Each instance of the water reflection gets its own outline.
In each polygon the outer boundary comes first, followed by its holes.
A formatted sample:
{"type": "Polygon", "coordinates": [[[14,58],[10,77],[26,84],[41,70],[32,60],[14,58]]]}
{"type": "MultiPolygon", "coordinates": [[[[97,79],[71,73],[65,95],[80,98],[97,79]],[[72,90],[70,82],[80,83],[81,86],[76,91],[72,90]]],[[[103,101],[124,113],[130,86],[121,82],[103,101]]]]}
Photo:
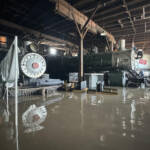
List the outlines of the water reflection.
{"type": "Polygon", "coordinates": [[[38,131],[44,128],[44,127],[39,124],[42,124],[44,122],[47,116],[47,111],[45,107],[46,106],[42,106],[38,107],[34,104],[30,106],[29,107],[23,114],[22,117],[23,126],[26,128],[24,132],[27,133],[38,131]]]}
{"type": "Polygon", "coordinates": [[[91,105],[95,106],[96,105],[104,103],[104,97],[103,96],[99,94],[100,95],[92,95],[90,96],[91,98],[90,97],[91,101],[91,105]]]}
{"type": "MultiPolygon", "coordinates": [[[[133,89],[119,88],[118,91],[118,95],[109,95],[95,94],[63,92],[56,95],[49,97],[44,100],[40,98],[34,101],[32,96],[31,99],[33,100],[24,101],[19,104],[19,134],[20,148],[21,150],[34,149],[38,150],[61,149],[84,149],[89,150],[94,149],[103,149],[107,150],[113,149],[118,150],[123,149],[134,150],[132,149],[141,150],[144,146],[144,150],[149,149],[146,147],[150,147],[149,139],[150,137],[149,129],[150,117],[150,94],[149,89],[133,89]]],[[[12,146],[15,140],[14,129],[14,118],[13,103],[10,107],[10,116],[7,115],[6,107],[1,106],[0,113],[0,143],[4,149],[10,149],[15,150],[15,147],[12,146]],[[5,144],[12,140],[12,145],[5,144]]]]}

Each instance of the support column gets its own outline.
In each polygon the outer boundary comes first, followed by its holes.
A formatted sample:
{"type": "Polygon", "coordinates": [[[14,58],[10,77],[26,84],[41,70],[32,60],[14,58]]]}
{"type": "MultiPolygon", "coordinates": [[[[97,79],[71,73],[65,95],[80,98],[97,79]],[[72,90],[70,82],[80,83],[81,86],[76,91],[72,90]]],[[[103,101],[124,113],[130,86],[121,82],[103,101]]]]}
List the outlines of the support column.
{"type": "Polygon", "coordinates": [[[84,77],[84,72],[83,69],[84,71],[83,66],[84,68],[83,59],[83,54],[84,56],[83,49],[83,41],[84,37],[82,36],[80,36],[80,45],[79,58],[80,59],[79,62],[79,82],[83,81],[84,77]]]}
{"type": "Polygon", "coordinates": [[[94,16],[98,8],[98,4],[95,9],[94,10],[94,11],[90,17],[86,19],[85,23],[83,24],[82,24],[77,21],[81,20],[78,18],[78,15],[74,15],[76,14],[72,12],[71,15],[72,13],[72,17],[75,22],[76,26],[76,27],[80,36],[80,44],[79,57],[80,61],[79,59],[79,71],[78,75],[79,79],[79,84],[81,84],[81,83],[84,79],[84,62],[83,64],[84,52],[83,43],[84,37],[85,37],[87,33],[89,28],[88,24],[94,16]],[[79,27],[78,23],[79,24],[84,25],[81,27],[79,27]],[[76,18],[77,16],[77,20],[76,18]]]}
{"type": "Polygon", "coordinates": [[[115,50],[114,49],[114,45],[112,41],[111,43],[111,51],[115,50]]]}

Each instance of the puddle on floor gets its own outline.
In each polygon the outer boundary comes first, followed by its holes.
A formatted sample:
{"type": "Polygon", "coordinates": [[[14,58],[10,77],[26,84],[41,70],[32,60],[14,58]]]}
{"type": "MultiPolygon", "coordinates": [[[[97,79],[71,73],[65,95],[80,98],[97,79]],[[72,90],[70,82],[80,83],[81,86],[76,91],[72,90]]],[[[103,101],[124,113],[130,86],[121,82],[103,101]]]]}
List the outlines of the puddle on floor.
{"type": "MultiPolygon", "coordinates": [[[[150,94],[149,89],[118,88],[118,95],[112,95],[91,94],[81,93],[62,92],[55,94],[48,98],[44,99],[39,96],[28,96],[19,98],[19,119],[18,134],[19,150],[68,150],[135,150],[150,150],[150,134],[149,130],[150,120],[150,94]]],[[[14,118],[14,100],[10,98],[9,109],[10,116],[8,116],[4,100],[1,100],[0,107],[0,149],[5,150],[16,150],[16,142],[14,118]]]]}

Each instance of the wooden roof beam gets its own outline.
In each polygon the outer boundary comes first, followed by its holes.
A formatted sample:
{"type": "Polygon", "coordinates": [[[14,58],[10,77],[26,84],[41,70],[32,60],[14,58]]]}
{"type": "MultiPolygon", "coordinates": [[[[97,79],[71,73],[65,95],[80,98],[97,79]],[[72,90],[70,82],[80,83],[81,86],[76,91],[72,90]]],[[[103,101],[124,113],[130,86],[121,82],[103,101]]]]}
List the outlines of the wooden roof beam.
{"type": "Polygon", "coordinates": [[[126,0],[123,0],[123,5],[126,9],[127,13],[129,16],[130,22],[132,26],[134,33],[136,33],[136,29],[133,21],[132,18],[131,14],[128,8],[128,6],[126,2],[126,0]]]}
{"type": "MultiPolygon", "coordinates": [[[[93,11],[96,6],[95,7],[97,0],[93,1],[90,3],[86,3],[88,4],[81,7],[79,7],[79,10],[85,14],[88,15],[93,11]]],[[[118,0],[110,0],[112,1],[104,0],[98,0],[102,3],[101,4],[99,7],[98,12],[100,11],[104,11],[106,7],[107,8],[109,6],[114,5],[112,4],[118,0]]],[[[119,4],[118,1],[117,4],[119,4]]]]}
{"type": "MultiPolygon", "coordinates": [[[[115,35],[116,38],[121,37],[126,37],[129,36],[127,37],[135,35],[134,33],[130,33],[124,32],[126,33],[116,34],[115,35]]],[[[144,35],[150,34],[150,32],[145,33],[141,32],[137,32],[139,33],[136,33],[136,37],[137,35],[141,35],[146,34],[144,35]]]]}
{"type": "MultiPolygon", "coordinates": [[[[118,33],[123,31],[127,32],[129,32],[127,31],[132,29],[132,26],[130,25],[126,26],[123,28],[119,28],[121,27],[109,29],[109,32],[114,33],[112,34],[118,33]]],[[[146,31],[144,27],[145,24],[140,24],[142,25],[136,25],[137,34],[139,31],[143,31],[143,34],[145,32],[146,34],[146,31]]],[[[150,24],[149,26],[146,27],[149,28],[150,28],[150,24]]],[[[149,32],[148,30],[147,32],[149,32]]]]}
{"type": "MultiPolygon", "coordinates": [[[[105,24],[103,25],[105,25],[112,22],[113,21],[117,21],[118,19],[122,19],[122,20],[126,18],[125,11],[120,11],[121,8],[118,6],[117,5],[118,9],[118,13],[113,13],[115,12],[110,9],[109,11],[111,12],[104,15],[103,12],[98,16],[100,17],[96,17],[95,20],[96,22],[101,23],[101,20],[103,20],[105,24]]],[[[143,6],[144,7],[148,7],[150,6],[150,2],[149,1],[147,2],[143,3],[145,2],[138,3],[138,5],[134,4],[135,5],[130,5],[128,6],[128,10],[129,10],[133,18],[134,15],[135,17],[137,16],[137,12],[135,11],[140,10],[141,10],[142,13],[143,6]],[[140,4],[142,5],[139,5],[140,4]]]]}
{"type": "Polygon", "coordinates": [[[19,25],[9,21],[3,20],[5,19],[0,19],[0,23],[1,25],[9,27],[15,29],[19,30],[25,33],[33,34],[35,37],[42,38],[52,41],[55,41],[59,43],[63,43],[69,46],[74,46],[78,47],[78,46],[68,41],[64,40],[61,39],[50,35],[45,34],[35,30],[22,26],[19,25]]]}
{"type": "MultiPolygon", "coordinates": [[[[56,4],[56,11],[60,14],[70,19],[71,20],[77,19],[76,20],[76,22],[82,26],[84,26],[84,25],[88,19],[89,18],[80,12],[75,8],[70,5],[70,4],[63,0],[55,0],[56,4]]],[[[105,33],[109,40],[109,41],[113,41],[111,42],[116,43],[114,36],[109,33],[97,24],[94,21],[90,20],[87,26],[87,27],[89,30],[91,32],[95,34],[100,33],[105,33]]]]}
{"type": "MultiPolygon", "coordinates": [[[[125,9],[123,12],[115,13],[113,15],[113,11],[109,13],[111,13],[112,14],[105,17],[102,15],[99,17],[102,18],[104,17],[105,20],[102,21],[105,28],[107,28],[108,31],[110,32],[108,28],[107,27],[111,27],[109,28],[116,26],[118,26],[118,20],[121,20],[121,21],[125,27],[126,24],[131,24],[129,21],[127,14],[125,15],[127,16],[126,19],[128,21],[125,21],[125,17],[121,16],[123,15],[117,17],[119,18],[117,19],[118,18],[113,19],[115,18],[112,19],[112,17],[116,16],[121,14],[125,14],[125,9]],[[117,22],[112,23],[112,20],[116,21],[117,22]]],[[[138,7],[134,8],[130,7],[130,11],[132,15],[132,17],[140,17],[141,15],[139,12],[137,16],[137,11],[140,11],[144,8],[140,6],[141,7],[138,7]],[[136,15],[133,15],[134,14],[136,15]]],[[[65,31],[70,31],[74,29],[74,28],[71,23],[66,26],[68,27],[64,27],[63,30],[63,31],[67,32],[65,31]]],[[[145,6],[146,8],[150,6],[150,4],[149,4],[145,6]]],[[[139,20],[134,20],[134,22],[136,22],[139,20]]],[[[99,22],[100,24],[102,23],[100,22],[99,22]]]]}
{"type": "MultiPolygon", "coordinates": [[[[138,26],[143,25],[143,27],[145,23],[150,23],[150,17],[146,17],[145,19],[141,19],[135,20],[134,21],[135,26],[138,26]]],[[[118,30],[119,25],[117,24],[119,23],[115,22],[114,23],[106,25],[103,26],[106,28],[110,33],[111,31],[109,30],[118,30]]],[[[130,24],[129,19],[128,21],[128,17],[126,20],[123,20],[123,23],[125,27],[129,26],[130,24]]]]}
{"type": "MultiPolygon", "coordinates": [[[[118,5],[116,1],[115,3],[108,7],[104,7],[103,9],[99,10],[97,14],[95,15],[94,19],[98,20],[100,18],[104,19],[105,17],[108,18],[106,17],[111,17],[111,15],[113,16],[121,14],[125,12],[125,10],[121,9],[125,7],[122,7],[121,3],[118,3],[118,5]]],[[[145,0],[141,2],[141,0],[137,0],[139,1],[128,1],[128,7],[129,11],[131,11],[139,9],[143,9],[143,7],[147,7],[150,6],[150,2],[145,0]]]]}

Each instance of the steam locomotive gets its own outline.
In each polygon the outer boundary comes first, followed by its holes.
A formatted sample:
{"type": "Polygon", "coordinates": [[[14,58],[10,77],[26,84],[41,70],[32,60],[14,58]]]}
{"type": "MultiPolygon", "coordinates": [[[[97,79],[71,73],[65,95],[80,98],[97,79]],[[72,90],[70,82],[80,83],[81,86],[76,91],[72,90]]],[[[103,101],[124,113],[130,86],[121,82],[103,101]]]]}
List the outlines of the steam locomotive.
{"type": "MultiPolygon", "coordinates": [[[[111,52],[104,52],[96,54],[85,55],[84,58],[84,72],[87,73],[104,73],[104,79],[111,81],[112,81],[112,85],[114,85],[112,80],[118,82],[118,77],[124,80],[126,80],[124,83],[129,85],[138,86],[142,83],[146,82],[147,86],[149,81],[146,77],[146,79],[137,72],[138,67],[137,64],[142,58],[144,54],[140,51],[141,52],[136,52],[132,50],[123,50],[125,51],[111,52]]],[[[63,56],[64,57],[57,56],[47,56],[46,61],[48,66],[47,71],[54,77],[60,78],[64,80],[66,80],[70,78],[68,76],[70,72],[78,72],[79,57],[73,57],[63,56]]],[[[121,84],[117,84],[117,85],[121,85],[122,83],[121,84]]],[[[108,83],[107,80],[106,83],[108,83]]]]}
{"type": "MultiPolygon", "coordinates": [[[[25,46],[20,48],[21,50],[20,54],[19,55],[20,65],[20,69],[22,72],[20,79],[20,82],[27,86],[32,85],[40,86],[38,85],[42,82],[37,80],[42,77],[45,72],[45,71],[49,74],[50,74],[52,78],[58,78],[63,80],[67,80],[70,72],[78,72],[79,57],[59,56],[46,56],[45,58],[38,53],[39,51],[39,47],[34,43],[29,42],[25,42],[25,46]]],[[[125,77],[127,81],[130,81],[138,85],[142,83],[142,82],[146,82],[148,84],[148,79],[144,80],[144,76],[140,76],[136,71],[137,67],[137,61],[143,57],[143,53],[142,52],[136,53],[135,51],[131,50],[122,50],[124,51],[114,52],[109,52],[87,55],[84,56],[84,72],[89,73],[97,72],[95,73],[103,72],[104,74],[104,78],[108,80],[110,80],[109,76],[113,73],[116,77],[117,78],[119,73],[121,72],[125,72],[124,79],[125,77]]],[[[51,85],[57,84],[61,84],[64,82],[60,80],[50,80],[48,75],[44,77],[43,84],[48,85],[51,81],[51,85]]],[[[115,80],[114,77],[113,80],[115,80]]]]}
{"type": "MultiPolygon", "coordinates": [[[[47,67],[45,58],[40,54],[39,55],[39,50],[37,44],[27,41],[23,43],[25,44],[23,45],[24,44],[19,45],[19,71],[20,69],[19,84],[21,86],[30,86],[34,87],[38,86],[45,86],[60,85],[64,83],[64,82],[58,79],[50,79],[49,74],[45,74],[46,70],[47,67]]],[[[2,55],[1,60],[4,58],[7,53],[9,49],[7,48],[2,48],[1,57],[2,55]]]]}

